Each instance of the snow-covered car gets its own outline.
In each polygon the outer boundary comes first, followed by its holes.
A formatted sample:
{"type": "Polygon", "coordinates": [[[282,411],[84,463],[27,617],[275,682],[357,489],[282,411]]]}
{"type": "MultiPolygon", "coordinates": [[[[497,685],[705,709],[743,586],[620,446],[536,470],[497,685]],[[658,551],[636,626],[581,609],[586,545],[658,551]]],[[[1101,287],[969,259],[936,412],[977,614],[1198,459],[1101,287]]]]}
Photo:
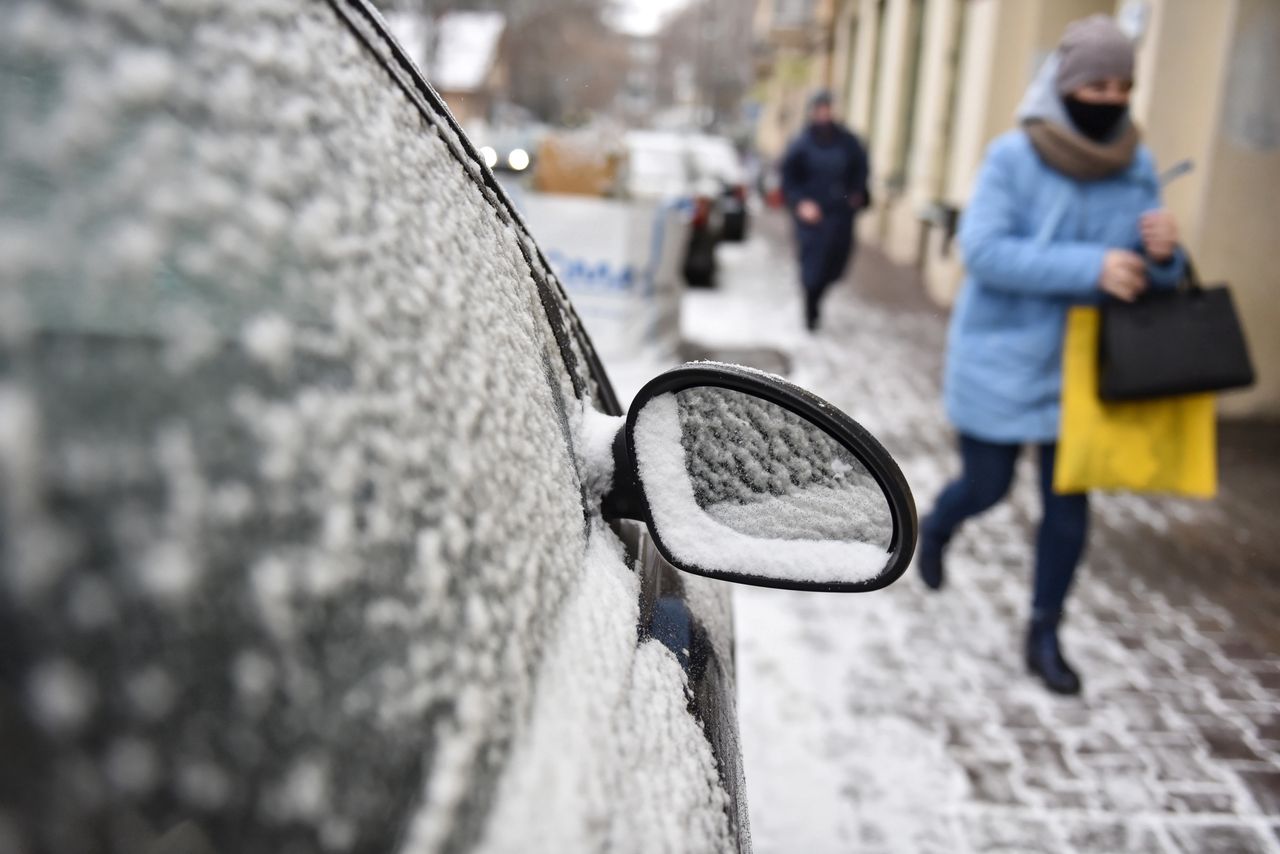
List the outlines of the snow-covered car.
{"type": "Polygon", "coordinates": [[[871,590],[894,581],[909,562],[917,528],[910,492],[892,460],[868,433],[831,406],[775,377],[729,366],[691,365],[654,377],[624,414],[560,283],[488,168],[366,0],[238,0],[235,4],[29,1],[11,5],[0,33],[0,648],[0,852],[87,852],[690,852],[749,851],[750,839],[735,720],[731,613],[724,580],[816,590],[871,590]]]}
{"type": "Polygon", "coordinates": [[[485,164],[491,169],[498,172],[525,173],[536,166],[536,156],[541,140],[545,135],[545,130],[537,126],[517,127],[500,126],[495,128],[484,125],[467,131],[467,135],[477,147],[485,164]]]}
{"type": "Polygon", "coordinates": [[[631,198],[658,200],[673,200],[688,207],[690,228],[683,259],[682,271],[686,282],[693,287],[709,287],[714,286],[717,268],[714,249],[723,228],[723,211],[717,203],[722,187],[713,176],[703,172],[693,154],[688,135],[674,132],[633,130],[625,133],[626,165],[623,186],[625,195],[631,198]]]}
{"type": "Polygon", "coordinates": [[[746,172],[741,157],[730,140],[722,136],[703,134],[689,136],[688,143],[695,167],[699,173],[715,182],[716,192],[713,203],[719,210],[720,229],[718,235],[720,239],[731,242],[740,242],[746,239],[748,232],[747,186],[746,172]]]}

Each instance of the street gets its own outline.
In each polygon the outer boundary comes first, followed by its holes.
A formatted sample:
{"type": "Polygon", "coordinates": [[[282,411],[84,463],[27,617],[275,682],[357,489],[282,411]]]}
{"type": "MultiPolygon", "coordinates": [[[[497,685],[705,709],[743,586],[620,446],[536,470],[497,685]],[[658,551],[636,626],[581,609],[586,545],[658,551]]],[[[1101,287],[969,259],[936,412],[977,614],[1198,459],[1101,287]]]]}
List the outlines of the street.
{"type": "MultiPolygon", "coordinates": [[[[966,527],[949,549],[947,586],[929,593],[913,571],[884,592],[842,596],[735,587],[740,721],[757,854],[792,852],[1280,852],[1280,661],[1276,657],[1280,538],[1270,521],[1278,484],[1274,431],[1226,426],[1221,440],[1222,494],[1213,503],[1126,495],[1096,496],[1092,506],[1093,540],[1069,604],[1063,642],[1086,682],[1082,698],[1054,698],[1022,670],[1022,641],[1029,600],[1031,531],[1038,514],[1032,455],[1024,454],[1012,499],[966,527]]],[[[917,277],[866,248],[828,298],[821,330],[812,337],[802,331],[800,302],[784,223],[765,213],[748,244],[722,247],[720,287],[686,294],[682,326],[692,352],[757,360],[839,405],[877,435],[903,467],[922,516],[958,463],[938,390],[946,316],[923,297],[917,277]]]]}

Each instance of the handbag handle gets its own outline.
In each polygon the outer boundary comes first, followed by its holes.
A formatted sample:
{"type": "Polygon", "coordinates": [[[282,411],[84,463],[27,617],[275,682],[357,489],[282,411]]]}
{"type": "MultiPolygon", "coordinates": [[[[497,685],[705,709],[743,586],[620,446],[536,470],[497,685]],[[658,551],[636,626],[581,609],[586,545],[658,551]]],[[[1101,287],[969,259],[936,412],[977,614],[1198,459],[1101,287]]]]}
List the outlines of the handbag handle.
{"type": "Polygon", "coordinates": [[[1189,254],[1184,248],[1183,252],[1185,260],[1184,272],[1178,287],[1186,290],[1194,294],[1200,293],[1203,289],[1202,281],[1194,264],[1189,254]]]}
{"type": "MultiPolygon", "coordinates": [[[[1185,261],[1184,270],[1176,288],[1178,290],[1184,290],[1194,294],[1198,294],[1203,291],[1203,283],[1189,253],[1183,247],[1182,250],[1185,261]]],[[[1145,251],[1141,254],[1146,255],[1145,251]]]]}

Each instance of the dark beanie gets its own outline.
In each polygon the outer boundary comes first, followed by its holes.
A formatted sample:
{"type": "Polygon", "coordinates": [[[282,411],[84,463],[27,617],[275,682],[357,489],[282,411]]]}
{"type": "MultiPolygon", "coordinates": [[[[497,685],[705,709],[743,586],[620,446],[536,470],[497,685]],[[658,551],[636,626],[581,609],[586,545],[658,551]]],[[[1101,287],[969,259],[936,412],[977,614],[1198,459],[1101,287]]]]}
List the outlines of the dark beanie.
{"type": "Polygon", "coordinates": [[[815,92],[810,98],[808,106],[810,110],[820,106],[831,106],[833,102],[833,97],[831,91],[822,89],[815,92]]]}
{"type": "Polygon", "coordinates": [[[1065,95],[1091,83],[1112,78],[1132,80],[1134,71],[1134,46],[1109,15],[1098,14],[1070,23],[1057,49],[1059,64],[1055,80],[1058,95],[1065,95]]]}

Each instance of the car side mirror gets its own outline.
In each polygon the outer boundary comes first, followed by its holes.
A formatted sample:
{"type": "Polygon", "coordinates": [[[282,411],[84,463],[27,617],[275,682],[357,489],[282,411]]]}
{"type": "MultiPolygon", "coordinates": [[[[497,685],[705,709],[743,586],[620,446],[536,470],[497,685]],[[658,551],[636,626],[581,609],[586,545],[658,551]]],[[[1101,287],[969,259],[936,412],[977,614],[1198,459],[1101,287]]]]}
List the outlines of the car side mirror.
{"type": "Polygon", "coordinates": [[[649,381],[637,395],[614,442],[615,481],[603,504],[604,517],[645,521],[660,552],[669,563],[686,572],[739,583],[802,590],[853,592],[881,589],[900,577],[911,561],[917,538],[917,516],[911,489],[891,456],[868,431],[833,405],[780,378],[739,366],[697,362],[670,370],[649,381]]]}

